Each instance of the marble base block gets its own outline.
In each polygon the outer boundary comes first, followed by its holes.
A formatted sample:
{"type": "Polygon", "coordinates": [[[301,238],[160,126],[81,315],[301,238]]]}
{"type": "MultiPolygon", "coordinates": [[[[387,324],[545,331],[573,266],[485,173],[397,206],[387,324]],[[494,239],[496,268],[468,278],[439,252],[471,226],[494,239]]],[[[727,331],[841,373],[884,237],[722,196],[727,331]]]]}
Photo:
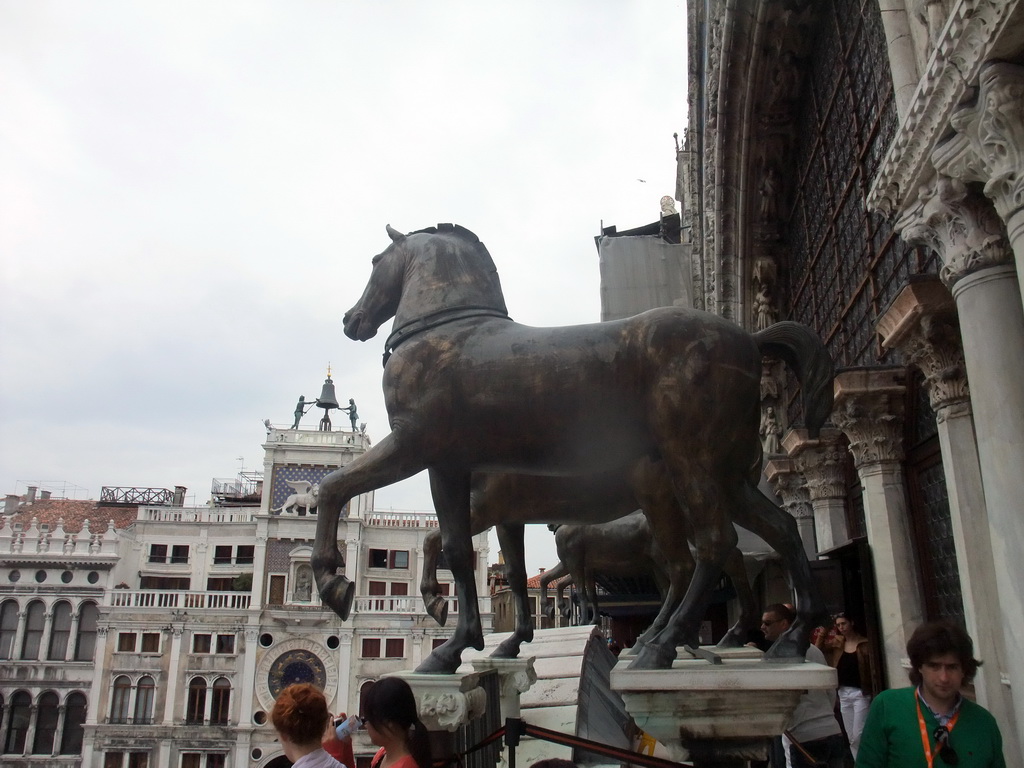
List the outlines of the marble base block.
{"type": "Polygon", "coordinates": [[[831,667],[806,662],[782,663],[762,661],[760,652],[750,649],[720,650],[708,648],[722,659],[718,664],[683,653],[670,670],[633,670],[628,668],[631,658],[621,659],[611,673],[611,687],[622,696],[627,710],[639,727],[666,746],[674,759],[709,764],[726,763],[733,760],[766,759],[769,741],[782,733],[801,695],[807,690],[836,688],[836,671],[831,667]]]}

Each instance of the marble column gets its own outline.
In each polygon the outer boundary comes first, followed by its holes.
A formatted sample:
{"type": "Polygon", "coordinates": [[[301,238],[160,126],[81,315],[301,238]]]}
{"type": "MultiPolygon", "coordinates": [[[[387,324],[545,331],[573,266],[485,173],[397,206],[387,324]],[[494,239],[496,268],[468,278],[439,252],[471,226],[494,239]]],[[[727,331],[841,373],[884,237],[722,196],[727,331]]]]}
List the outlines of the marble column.
{"type": "MultiPolygon", "coordinates": [[[[962,181],[940,176],[920,191],[918,200],[896,222],[904,239],[933,247],[943,259],[942,279],[951,290],[958,312],[975,426],[983,490],[988,514],[999,605],[999,615],[1006,651],[1004,671],[1017,713],[1024,712],[1024,592],[1020,588],[1024,558],[1024,517],[1019,512],[1024,493],[1024,373],[1024,306],[1021,301],[1019,281],[1012,262],[1013,256],[999,218],[989,200],[967,188],[962,181]]],[[[1018,744],[1024,745],[1024,720],[1015,722],[1018,744]]]]}
{"type": "Polygon", "coordinates": [[[848,370],[837,375],[835,382],[836,401],[832,416],[832,422],[846,433],[862,487],[866,526],[875,570],[883,651],[889,685],[894,688],[908,683],[902,665],[909,635],[923,619],[922,601],[906,501],[906,490],[903,477],[904,368],[872,368],[848,370]]]}
{"type": "Polygon", "coordinates": [[[961,108],[954,113],[950,121],[956,133],[936,148],[932,158],[935,167],[942,173],[966,183],[977,182],[984,184],[984,193],[991,201],[1005,225],[1010,246],[1015,256],[1017,275],[1024,275],[1024,67],[1004,62],[994,62],[984,65],[979,74],[978,91],[975,103],[961,108]]]}
{"type": "Polygon", "coordinates": [[[806,556],[812,560],[817,558],[818,549],[815,528],[814,512],[806,482],[802,474],[797,470],[795,462],[790,458],[776,457],[767,462],[763,472],[769,484],[782,501],[782,507],[794,517],[803,543],[806,556]]]}
{"type": "Polygon", "coordinates": [[[804,475],[813,512],[817,551],[827,551],[845,543],[850,539],[846,514],[846,484],[845,471],[846,451],[840,431],[827,427],[821,430],[818,439],[810,438],[805,428],[791,429],[783,438],[783,447],[795,464],[795,469],[804,475]]]}
{"type": "MultiPolygon", "coordinates": [[[[885,348],[899,348],[908,362],[922,370],[931,405],[936,416],[967,628],[974,641],[977,655],[985,661],[974,681],[977,700],[991,712],[1001,724],[1016,723],[1012,698],[1001,680],[1007,653],[1002,633],[990,631],[1001,624],[996,575],[976,437],[961,336],[953,297],[936,275],[913,276],[877,324],[885,348]]],[[[1021,764],[1016,734],[1004,727],[1004,749],[1009,764],[1021,764]]]]}

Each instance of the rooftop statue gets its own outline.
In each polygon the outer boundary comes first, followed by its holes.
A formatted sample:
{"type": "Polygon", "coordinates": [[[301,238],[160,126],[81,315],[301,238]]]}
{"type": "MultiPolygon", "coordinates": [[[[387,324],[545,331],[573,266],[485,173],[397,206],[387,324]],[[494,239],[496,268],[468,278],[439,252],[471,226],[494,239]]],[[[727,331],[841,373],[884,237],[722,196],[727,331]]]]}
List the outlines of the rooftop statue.
{"type": "MultiPolygon", "coordinates": [[[[757,490],[762,454],[759,432],[761,356],[772,353],[793,366],[801,384],[807,429],[815,435],[832,409],[832,363],[820,340],[804,325],[784,321],[752,335],[730,321],[708,313],[678,307],[658,309],[618,321],[541,329],[518,324],[509,319],[493,260],[475,235],[460,226],[446,224],[406,235],[387,227],[393,244],[376,257],[363,295],[344,317],[345,335],[362,342],[373,337],[384,322],[394,317],[393,329],[386,341],[383,387],[392,432],[358,459],[321,480],[316,538],[311,562],[322,601],[347,619],[355,586],[339,572],[345,561],[338,547],[338,521],[344,505],[354,497],[428,470],[444,549],[461,599],[454,636],[424,659],[420,672],[455,672],[465,647],[483,647],[472,556],[470,497],[473,472],[535,473],[564,476],[626,472],[643,457],[660,456],[679,506],[690,520],[697,555],[694,576],[680,602],[636,655],[634,668],[670,668],[679,645],[697,645],[701,621],[725,560],[737,543],[734,522],[758,535],[778,552],[794,587],[797,619],[766,654],[771,659],[803,658],[812,626],[824,615],[794,518],[757,490]]],[[[648,514],[652,532],[668,559],[681,559],[690,547],[686,527],[677,516],[648,514]]]]}

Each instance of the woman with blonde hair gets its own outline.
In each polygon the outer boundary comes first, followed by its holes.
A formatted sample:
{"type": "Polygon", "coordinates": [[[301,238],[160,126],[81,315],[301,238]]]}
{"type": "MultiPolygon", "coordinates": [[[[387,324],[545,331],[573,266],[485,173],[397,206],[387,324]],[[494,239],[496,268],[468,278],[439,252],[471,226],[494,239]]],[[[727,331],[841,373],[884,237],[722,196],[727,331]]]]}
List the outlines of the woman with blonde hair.
{"type": "Polygon", "coordinates": [[[387,677],[379,680],[370,687],[363,700],[363,719],[372,743],[380,747],[371,763],[371,768],[431,768],[432,762],[428,732],[418,717],[417,705],[411,689],[405,681],[396,677],[387,677]]]}
{"type": "Polygon", "coordinates": [[[324,694],[314,685],[305,683],[288,686],[280,693],[271,712],[271,721],[278,734],[285,756],[292,761],[295,768],[347,768],[344,764],[338,761],[325,752],[321,744],[328,726],[333,727],[332,720],[324,694]]]}

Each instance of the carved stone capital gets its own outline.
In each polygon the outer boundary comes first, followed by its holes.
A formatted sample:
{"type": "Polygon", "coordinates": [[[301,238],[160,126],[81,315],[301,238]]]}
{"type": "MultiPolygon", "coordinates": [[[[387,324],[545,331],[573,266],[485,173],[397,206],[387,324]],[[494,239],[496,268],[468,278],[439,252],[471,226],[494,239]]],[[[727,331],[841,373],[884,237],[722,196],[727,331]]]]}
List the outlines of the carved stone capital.
{"type": "Polygon", "coordinates": [[[403,672],[393,675],[403,679],[410,685],[416,697],[420,718],[428,730],[453,732],[461,726],[482,715],[486,708],[486,693],[479,685],[479,673],[444,675],[419,674],[411,672],[403,672]]]}
{"type": "Polygon", "coordinates": [[[870,465],[889,462],[900,462],[903,458],[903,427],[905,387],[905,371],[901,368],[874,368],[843,371],[835,377],[835,406],[831,419],[848,437],[857,469],[870,465]]]}
{"type": "Polygon", "coordinates": [[[764,470],[765,477],[776,493],[781,499],[784,508],[797,520],[813,518],[813,508],[810,501],[809,489],[802,474],[798,469],[794,460],[786,458],[776,458],[767,463],[764,470]]]}
{"type": "Polygon", "coordinates": [[[933,155],[933,162],[937,168],[966,182],[983,182],[985,194],[992,200],[1000,216],[1005,220],[1024,207],[1024,67],[1002,62],[985,64],[979,74],[977,99],[975,103],[957,110],[950,121],[957,134],[937,147],[933,155]]]}
{"type": "Polygon", "coordinates": [[[1012,263],[1013,255],[1005,234],[1005,228],[989,201],[982,196],[969,190],[963,181],[939,174],[921,187],[917,198],[899,217],[895,225],[905,241],[933,248],[940,256],[944,265],[939,273],[943,281],[950,288],[963,277],[978,270],[1004,263],[1012,263]]]}
{"type": "Polygon", "coordinates": [[[497,672],[499,676],[502,696],[518,695],[527,692],[537,680],[537,675],[534,667],[535,657],[510,659],[487,657],[472,660],[472,665],[475,671],[482,672],[493,670],[497,672]]]}
{"type": "Polygon", "coordinates": [[[963,349],[955,303],[952,296],[935,275],[919,275],[912,278],[897,296],[890,307],[879,320],[877,329],[886,348],[899,348],[910,362],[923,372],[932,407],[940,421],[945,419],[954,405],[967,403],[969,408],[969,393],[963,349]]]}
{"type": "Polygon", "coordinates": [[[803,475],[811,501],[842,498],[846,497],[846,480],[845,473],[846,449],[839,430],[828,428],[822,429],[817,439],[810,438],[807,429],[791,429],[786,435],[783,441],[783,445],[788,454],[794,461],[795,469],[803,475]]]}

